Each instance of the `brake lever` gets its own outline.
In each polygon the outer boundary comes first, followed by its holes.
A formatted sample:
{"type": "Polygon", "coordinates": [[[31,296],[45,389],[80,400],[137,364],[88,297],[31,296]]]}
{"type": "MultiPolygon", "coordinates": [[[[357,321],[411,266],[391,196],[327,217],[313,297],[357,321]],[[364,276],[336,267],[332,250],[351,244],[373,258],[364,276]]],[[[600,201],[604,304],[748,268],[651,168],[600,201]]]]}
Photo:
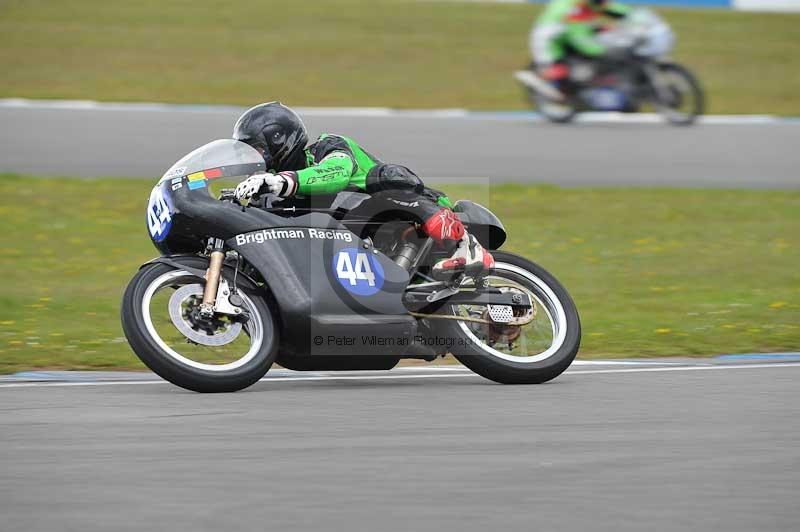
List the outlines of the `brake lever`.
{"type": "Polygon", "coordinates": [[[243,213],[247,206],[241,204],[241,202],[236,198],[235,193],[235,189],[222,189],[220,192],[219,201],[225,202],[229,202],[242,208],[243,213]]]}

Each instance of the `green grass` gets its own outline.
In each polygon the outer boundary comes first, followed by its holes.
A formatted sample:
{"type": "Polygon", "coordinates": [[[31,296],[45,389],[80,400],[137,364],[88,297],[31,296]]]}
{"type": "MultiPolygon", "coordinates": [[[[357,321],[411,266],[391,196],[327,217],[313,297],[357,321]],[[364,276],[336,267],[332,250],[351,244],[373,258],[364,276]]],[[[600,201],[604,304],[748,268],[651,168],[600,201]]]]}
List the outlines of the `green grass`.
{"type": "MultiPolygon", "coordinates": [[[[511,234],[506,249],[525,255],[555,273],[574,296],[583,320],[584,338],[581,357],[624,356],[712,355],[720,353],[800,350],[800,191],[736,191],[562,188],[503,185],[490,188],[447,187],[454,198],[468,197],[490,205],[504,221],[511,234]]],[[[156,254],[147,237],[143,213],[152,183],[140,180],[108,179],[39,179],[0,175],[0,215],[4,227],[0,240],[0,373],[33,368],[142,368],[124,340],[119,323],[119,303],[125,286],[140,264],[156,254]]]]}
{"type": "MultiPolygon", "coordinates": [[[[204,0],[113,2],[93,0],[5,0],[0,3],[0,97],[69,98],[126,101],[251,104],[277,98],[290,105],[428,107],[463,107],[481,109],[524,108],[521,92],[510,73],[528,62],[527,41],[528,29],[541,7],[531,5],[371,0],[233,2],[204,0]]],[[[679,35],[676,58],[696,71],[709,93],[710,113],[765,113],[800,114],[800,14],[758,14],[726,11],[663,9],[663,13],[679,35]]]]}

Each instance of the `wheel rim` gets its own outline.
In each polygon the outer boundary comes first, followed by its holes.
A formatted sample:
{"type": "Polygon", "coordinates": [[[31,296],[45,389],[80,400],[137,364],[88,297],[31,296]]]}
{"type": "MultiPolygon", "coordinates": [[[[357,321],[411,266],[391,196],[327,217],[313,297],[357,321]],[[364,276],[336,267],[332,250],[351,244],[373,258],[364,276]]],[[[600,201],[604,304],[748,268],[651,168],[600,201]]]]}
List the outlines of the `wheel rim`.
{"type": "MultiPolygon", "coordinates": [[[[169,333],[177,342],[182,336],[185,341],[187,336],[174,323],[175,316],[160,316],[154,321],[151,310],[154,299],[159,293],[171,288],[177,291],[196,284],[197,278],[185,271],[177,270],[161,275],[149,284],[142,299],[141,308],[146,331],[164,353],[179,363],[201,370],[219,372],[234,370],[250,362],[260,351],[265,335],[265,325],[262,317],[252,300],[243,292],[238,292],[243,300],[243,306],[251,318],[240,328],[247,338],[248,347],[242,356],[232,355],[236,358],[230,362],[210,363],[196,360],[178,352],[164,337],[169,333]],[[164,327],[168,324],[172,326],[172,331],[164,327]]],[[[205,345],[206,350],[191,348],[193,352],[214,358],[222,356],[221,347],[229,344],[234,353],[244,346],[244,342],[233,342],[243,336],[237,332],[233,339],[229,338],[235,325],[227,326],[225,320],[219,320],[218,329],[225,330],[219,334],[226,334],[225,343],[210,350],[211,344],[205,345]]],[[[175,310],[173,301],[173,314],[175,310]]]]}
{"type": "Polygon", "coordinates": [[[664,84],[664,89],[669,95],[669,101],[659,101],[662,110],[670,120],[677,122],[685,122],[695,117],[697,104],[695,92],[691,82],[683,75],[679,72],[671,70],[661,70],[661,79],[664,84]]]}
{"type": "MultiPolygon", "coordinates": [[[[487,278],[491,284],[494,279],[498,279],[505,283],[511,282],[530,295],[536,310],[536,316],[531,324],[522,326],[518,346],[513,349],[498,348],[498,344],[491,345],[487,339],[486,330],[469,322],[459,321],[458,324],[464,335],[482,351],[491,356],[512,362],[528,364],[540,362],[554,356],[563,345],[566,339],[567,327],[566,313],[562,303],[546,282],[531,272],[509,263],[497,262],[493,274],[487,278]],[[524,330],[532,325],[532,329],[524,330]]],[[[451,307],[455,315],[474,315],[475,309],[481,307],[460,305],[451,307]]]]}

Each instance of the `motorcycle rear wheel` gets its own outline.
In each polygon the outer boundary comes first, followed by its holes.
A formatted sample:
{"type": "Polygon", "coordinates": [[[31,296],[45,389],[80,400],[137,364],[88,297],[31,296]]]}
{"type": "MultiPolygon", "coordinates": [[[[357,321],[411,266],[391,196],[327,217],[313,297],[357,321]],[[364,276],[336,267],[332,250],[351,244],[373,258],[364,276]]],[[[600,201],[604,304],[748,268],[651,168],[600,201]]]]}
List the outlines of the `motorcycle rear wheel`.
{"type": "MultiPolygon", "coordinates": [[[[490,283],[499,286],[514,286],[530,295],[536,309],[535,320],[528,325],[521,326],[520,334],[510,328],[480,325],[465,321],[441,320],[436,324],[438,334],[446,335],[452,345],[451,352],[461,363],[476,373],[490,380],[505,384],[536,384],[552,380],[567,369],[574,359],[580,346],[581,328],[577,308],[565,288],[550,274],[540,266],[520,256],[500,251],[492,251],[496,264],[494,273],[487,277],[490,283]],[[507,348],[501,344],[513,336],[517,336],[511,342],[519,345],[507,348]]],[[[450,308],[453,315],[469,315],[486,317],[486,311],[472,307],[454,306],[450,308]]]]}

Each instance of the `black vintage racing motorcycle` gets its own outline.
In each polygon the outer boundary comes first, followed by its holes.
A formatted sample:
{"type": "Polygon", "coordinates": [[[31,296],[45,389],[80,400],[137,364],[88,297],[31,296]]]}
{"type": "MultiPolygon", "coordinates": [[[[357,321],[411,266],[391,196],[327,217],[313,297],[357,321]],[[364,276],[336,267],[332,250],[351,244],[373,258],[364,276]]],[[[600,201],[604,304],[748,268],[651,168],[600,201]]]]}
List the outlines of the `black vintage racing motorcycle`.
{"type": "Polygon", "coordinates": [[[668,59],[676,39],[669,25],[650,9],[637,8],[623,22],[612,30],[599,33],[598,38],[608,49],[620,52],[616,60],[599,62],[586,59],[577,54],[571,54],[566,58],[570,68],[569,91],[563,92],[538,76],[534,69],[515,72],[514,76],[522,84],[531,103],[549,120],[556,123],[568,123],[581,111],[638,113],[644,105],[652,105],[669,122],[676,125],[691,125],[704,111],[704,93],[696,77],[687,68],[668,59]]]}
{"type": "MultiPolygon", "coordinates": [[[[125,290],[121,312],[123,330],[133,350],[148,367],[173,384],[199,392],[224,392],[242,389],[261,379],[274,362],[297,371],[389,370],[405,357],[431,361],[449,353],[478,374],[500,383],[541,383],[559,376],[573,361],[580,344],[580,320],[573,301],[558,281],[541,267],[512,253],[493,251],[497,268],[480,279],[457,279],[447,284],[429,278],[430,267],[444,253],[412,223],[390,212],[375,214],[369,207],[370,195],[347,191],[331,197],[281,199],[269,196],[245,206],[236,203],[231,190],[223,189],[218,199],[211,196],[209,186],[216,179],[245,177],[265,170],[263,158],[252,147],[236,140],[216,140],[193,151],[170,168],[151,192],[146,217],[150,237],[162,255],[143,265],[125,290]]],[[[458,201],[454,210],[485,248],[497,251],[507,237],[501,223],[488,209],[469,201],[458,201]]]]}

